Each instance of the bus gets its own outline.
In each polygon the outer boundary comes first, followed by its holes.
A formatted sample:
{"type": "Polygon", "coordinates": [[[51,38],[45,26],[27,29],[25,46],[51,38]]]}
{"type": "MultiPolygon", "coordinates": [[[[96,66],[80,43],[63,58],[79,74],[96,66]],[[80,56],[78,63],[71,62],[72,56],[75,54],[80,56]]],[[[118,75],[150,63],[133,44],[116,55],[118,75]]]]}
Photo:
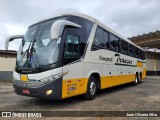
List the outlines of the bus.
{"type": "Polygon", "coordinates": [[[15,70],[13,73],[13,84],[14,92],[19,95],[35,97],[45,99],[58,100],[78,95],[83,95],[87,100],[91,100],[95,98],[97,91],[103,89],[111,87],[128,83],[132,83],[135,85],[140,84],[146,76],[146,65],[145,54],[144,50],[108,27],[100,22],[96,19],[87,15],[79,13],[67,13],[65,14],[60,14],[54,17],[48,18],[40,21],[31,25],[28,29],[25,35],[18,35],[12,36],[7,39],[5,43],[5,49],[7,50],[10,42],[16,39],[22,38],[21,43],[18,50],[17,55],[15,70]]]}

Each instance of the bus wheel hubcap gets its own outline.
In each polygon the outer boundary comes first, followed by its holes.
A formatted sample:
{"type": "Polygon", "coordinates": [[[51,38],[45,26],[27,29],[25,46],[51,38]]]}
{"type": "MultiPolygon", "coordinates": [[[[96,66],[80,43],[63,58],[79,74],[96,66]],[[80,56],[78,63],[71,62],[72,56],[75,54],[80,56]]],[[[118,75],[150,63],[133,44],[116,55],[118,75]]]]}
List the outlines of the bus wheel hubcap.
{"type": "Polygon", "coordinates": [[[96,90],[96,85],[94,81],[93,80],[90,84],[90,91],[91,95],[94,95],[96,90]]]}
{"type": "Polygon", "coordinates": [[[135,82],[137,83],[137,76],[135,82]]]}

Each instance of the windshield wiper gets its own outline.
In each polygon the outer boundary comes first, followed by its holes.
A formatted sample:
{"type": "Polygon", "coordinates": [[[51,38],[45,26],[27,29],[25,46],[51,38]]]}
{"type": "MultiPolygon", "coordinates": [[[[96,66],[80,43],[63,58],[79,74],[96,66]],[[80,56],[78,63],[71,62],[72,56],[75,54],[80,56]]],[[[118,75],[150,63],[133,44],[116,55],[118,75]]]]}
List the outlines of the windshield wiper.
{"type": "MultiPolygon", "coordinates": [[[[23,55],[21,61],[19,63],[20,65],[22,61],[26,54],[27,52],[27,61],[28,59],[29,49],[31,45],[32,41],[31,41],[28,48],[27,49],[23,55]]],[[[22,45],[24,41],[24,37],[22,40],[22,45]]],[[[21,53],[22,55],[22,50],[21,53]]],[[[23,51],[23,48],[22,49],[23,51]]]]}
{"type": "Polygon", "coordinates": [[[33,64],[34,62],[34,66],[35,64],[38,68],[39,66],[39,62],[36,52],[35,48],[33,46],[33,49],[31,55],[30,61],[32,61],[32,57],[34,59],[33,64]]]}

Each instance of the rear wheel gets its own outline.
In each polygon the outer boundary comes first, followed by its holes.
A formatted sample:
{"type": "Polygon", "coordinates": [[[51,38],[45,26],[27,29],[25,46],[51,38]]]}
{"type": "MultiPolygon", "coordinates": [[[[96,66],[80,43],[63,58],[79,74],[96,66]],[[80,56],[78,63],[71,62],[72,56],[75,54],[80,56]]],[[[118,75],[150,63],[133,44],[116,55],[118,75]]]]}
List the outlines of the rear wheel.
{"type": "Polygon", "coordinates": [[[133,85],[137,85],[139,81],[139,78],[137,73],[135,76],[135,82],[134,80],[133,85]]]}
{"type": "Polygon", "coordinates": [[[96,78],[94,76],[90,76],[87,87],[87,91],[86,94],[84,94],[85,99],[89,100],[93,100],[95,98],[97,91],[97,85],[96,78]]]}
{"type": "Polygon", "coordinates": [[[142,82],[142,74],[140,72],[139,77],[138,85],[139,84],[143,83],[142,82]]]}

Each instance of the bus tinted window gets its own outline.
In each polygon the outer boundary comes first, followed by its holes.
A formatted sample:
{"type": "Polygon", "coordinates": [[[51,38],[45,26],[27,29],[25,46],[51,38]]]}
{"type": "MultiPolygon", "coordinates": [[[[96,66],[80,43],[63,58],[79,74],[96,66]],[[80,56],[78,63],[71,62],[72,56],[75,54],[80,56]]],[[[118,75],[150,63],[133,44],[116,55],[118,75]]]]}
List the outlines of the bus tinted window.
{"type": "Polygon", "coordinates": [[[77,23],[77,24],[82,26],[81,29],[76,29],[73,27],[70,28],[70,33],[74,32],[72,33],[76,33],[76,35],[77,35],[81,38],[80,41],[80,45],[81,43],[80,48],[81,46],[80,50],[80,54],[81,56],[84,55],[85,50],[89,35],[90,35],[91,30],[93,26],[93,22],[90,21],[86,19],[76,16],[71,16],[71,20],[69,20],[75,23],[77,23]]]}
{"type": "Polygon", "coordinates": [[[109,48],[109,33],[105,31],[104,32],[104,39],[106,46],[106,48],[109,48]]]}
{"type": "Polygon", "coordinates": [[[138,48],[135,48],[135,53],[137,58],[140,58],[140,52],[138,48]]]}
{"type": "Polygon", "coordinates": [[[143,50],[142,55],[142,59],[145,60],[145,52],[143,50]]]}
{"type": "Polygon", "coordinates": [[[128,55],[128,43],[126,41],[122,40],[121,41],[121,53],[126,54],[124,55],[128,55]]]}
{"type": "Polygon", "coordinates": [[[104,32],[99,26],[96,31],[95,35],[92,46],[92,50],[96,50],[106,48],[106,42],[104,40],[104,32]]]}
{"type": "Polygon", "coordinates": [[[96,46],[101,47],[99,48],[104,47],[105,48],[106,47],[103,37],[103,30],[102,29],[98,27],[96,31],[94,39],[94,43],[92,43],[96,46]]]}
{"type": "Polygon", "coordinates": [[[80,54],[79,56],[80,51],[79,46],[80,48],[79,42],[80,44],[78,36],[68,35],[67,34],[65,46],[64,58],[79,58],[80,54]]]}
{"type": "Polygon", "coordinates": [[[114,35],[110,33],[110,46],[111,50],[118,52],[120,51],[120,39],[114,35]]]}
{"type": "Polygon", "coordinates": [[[133,57],[135,56],[134,50],[134,46],[130,44],[129,45],[129,55],[133,57]]]}
{"type": "Polygon", "coordinates": [[[144,51],[140,50],[140,59],[143,59],[143,52],[144,51]]]}

